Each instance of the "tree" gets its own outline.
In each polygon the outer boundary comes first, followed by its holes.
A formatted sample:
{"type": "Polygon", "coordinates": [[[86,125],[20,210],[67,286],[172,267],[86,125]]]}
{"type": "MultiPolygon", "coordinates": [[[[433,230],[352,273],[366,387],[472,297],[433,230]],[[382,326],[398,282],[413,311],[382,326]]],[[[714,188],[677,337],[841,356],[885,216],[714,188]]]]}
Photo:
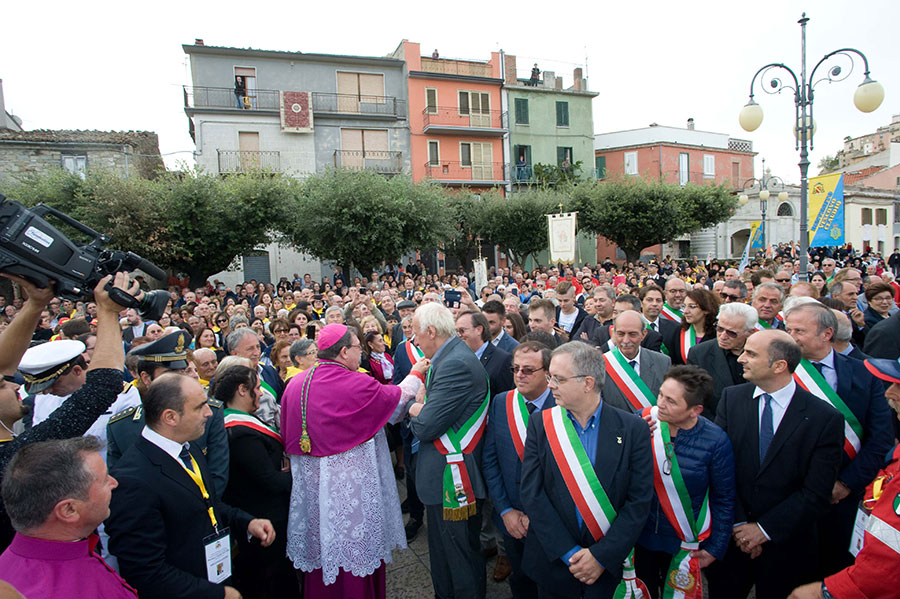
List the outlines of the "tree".
{"type": "Polygon", "coordinates": [[[689,234],[723,221],[730,217],[736,206],[736,199],[724,185],[714,186],[710,185],[698,186],[689,183],[683,187],[676,184],[634,178],[626,180],[592,181],[579,184],[573,191],[573,205],[579,212],[578,221],[581,228],[592,233],[602,235],[614,242],[625,252],[627,261],[638,261],[642,248],[667,242],[683,234],[689,234]]]}
{"type": "Polygon", "coordinates": [[[396,261],[411,249],[436,246],[455,235],[443,188],[433,183],[413,183],[408,177],[398,176],[389,179],[370,170],[331,169],[307,179],[294,206],[284,214],[285,219],[284,236],[294,245],[321,259],[337,261],[348,273],[351,266],[366,274],[383,261],[396,261]]]}
{"type": "Polygon", "coordinates": [[[565,193],[557,190],[537,189],[510,194],[506,199],[498,195],[486,197],[480,230],[481,236],[498,245],[518,264],[524,264],[527,258],[550,247],[546,214],[558,212],[560,204],[569,205],[569,198],[565,193]]]}
{"type": "Polygon", "coordinates": [[[840,163],[839,154],[833,155],[827,155],[821,158],[818,164],[818,168],[820,169],[820,174],[828,173],[837,169],[840,167],[840,163]]]}
{"type": "Polygon", "coordinates": [[[482,233],[484,218],[484,199],[466,189],[457,192],[446,190],[446,204],[451,213],[454,230],[452,237],[444,241],[443,246],[445,252],[455,258],[459,264],[465,265],[468,261],[470,253],[478,247],[477,237],[482,233]]]}

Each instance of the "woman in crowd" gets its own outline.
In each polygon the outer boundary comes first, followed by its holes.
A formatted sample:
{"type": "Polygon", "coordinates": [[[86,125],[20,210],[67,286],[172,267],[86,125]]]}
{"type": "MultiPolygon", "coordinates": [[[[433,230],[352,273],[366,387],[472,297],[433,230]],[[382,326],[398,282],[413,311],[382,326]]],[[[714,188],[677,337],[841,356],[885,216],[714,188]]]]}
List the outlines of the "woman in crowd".
{"type": "Polygon", "coordinates": [[[368,370],[372,375],[376,379],[383,384],[391,384],[394,367],[394,363],[392,358],[386,351],[386,345],[382,335],[379,331],[370,331],[364,336],[366,352],[368,356],[368,370]]]}
{"type": "Polygon", "coordinates": [[[299,586],[291,564],[286,555],[286,534],[292,477],[286,466],[283,443],[280,434],[252,415],[258,408],[262,392],[258,375],[253,369],[243,366],[233,366],[216,376],[213,386],[214,397],[225,404],[225,425],[229,441],[229,480],[222,499],[230,505],[271,521],[276,534],[273,544],[264,548],[240,535],[236,536],[238,550],[233,561],[233,583],[245,598],[300,598],[299,586]]]}
{"type": "Polygon", "coordinates": [[[682,310],[683,314],[681,325],[678,329],[673,330],[663,341],[667,348],[675,348],[669,352],[673,365],[685,364],[690,349],[696,345],[703,342],[716,339],[715,325],[718,312],[719,302],[715,295],[709,290],[703,289],[690,289],[687,293],[682,310]]]}
{"type": "Polygon", "coordinates": [[[819,293],[819,297],[825,297],[827,294],[826,285],[827,287],[827,280],[824,272],[820,271],[816,271],[810,276],[810,281],[819,293]]]}
{"type": "Polygon", "coordinates": [[[509,312],[505,315],[504,326],[504,330],[513,338],[520,342],[527,332],[524,321],[521,315],[517,313],[509,312]]]}
{"type": "Polygon", "coordinates": [[[894,290],[892,286],[887,283],[880,282],[871,284],[865,291],[865,295],[869,307],[865,310],[864,315],[866,328],[870,328],[890,316],[891,309],[895,306],[894,299],[894,290]]]}
{"type": "MultiPolygon", "coordinates": [[[[229,322],[231,315],[227,310],[227,304],[226,307],[226,311],[222,311],[215,314],[213,330],[216,336],[216,344],[220,347],[224,349],[226,336],[231,332],[229,322]]],[[[234,307],[232,303],[231,307],[233,312],[234,307]]]]}
{"type": "Polygon", "coordinates": [[[292,365],[290,358],[290,354],[291,342],[286,339],[278,339],[270,349],[269,354],[272,366],[275,368],[282,381],[286,381],[288,368],[292,365]]]}
{"type": "Polygon", "coordinates": [[[305,331],[306,327],[310,320],[310,317],[308,313],[298,307],[293,308],[288,315],[288,323],[294,323],[301,327],[301,330],[305,331]]]}
{"type": "Polygon", "coordinates": [[[193,349],[207,348],[213,350],[216,354],[217,360],[220,361],[225,357],[225,353],[219,345],[218,345],[216,336],[214,332],[211,328],[205,327],[194,337],[193,345],[193,349]]]}
{"type": "Polygon", "coordinates": [[[273,336],[269,334],[268,330],[266,328],[265,324],[261,318],[254,318],[250,320],[250,328],[256,332],[262,342],[267,346],[271,346],[275,340],[273,336]]]}

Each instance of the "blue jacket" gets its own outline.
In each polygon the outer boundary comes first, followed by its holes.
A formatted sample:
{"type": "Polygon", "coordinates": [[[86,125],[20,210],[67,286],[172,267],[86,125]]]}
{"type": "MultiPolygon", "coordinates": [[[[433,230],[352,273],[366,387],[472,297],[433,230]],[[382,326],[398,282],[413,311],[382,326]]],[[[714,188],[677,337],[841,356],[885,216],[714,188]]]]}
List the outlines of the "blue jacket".
{"type": "MultiPolygon", "coordinates": [[[[736,497],[734,456],[730,440],[723,430],[702,416],[693,428],[679,431],[673,442],[680,470],[691,497],[695,517],[698,516],[704,497],[709,488],[709,508],[711,512],[711,534],[700,546],[720,561],[724,558],[734,523],[734,508],[736,497]]],[[[654,492],[649,518],[637,543],[648,549],[673,554],[677,552],[681,542],[662,509],[654,492]]]]}

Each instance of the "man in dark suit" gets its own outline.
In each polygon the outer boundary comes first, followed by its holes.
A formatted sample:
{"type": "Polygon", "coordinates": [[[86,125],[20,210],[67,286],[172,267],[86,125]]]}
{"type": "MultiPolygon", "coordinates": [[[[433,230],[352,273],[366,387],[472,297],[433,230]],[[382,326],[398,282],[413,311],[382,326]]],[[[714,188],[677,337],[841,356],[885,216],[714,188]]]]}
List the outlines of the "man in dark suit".
{"type": "MultiPolygon", "coordinates": [[[[419,443],[410,432],[408,420],[404,420],[400,425],[401,436],[403,444],[403,454],[407,497],[401,505],[402,511],[409,513],[409,519],[405,527],[407,541],[413,541],[424,521],[424,506],[420,500],[416,491],[415,472],[419,447],[419,443]]],[[[394,371],[391,384],[398,385],[411,371],[412,367],[422,356],[421,351],[414,344],[414,338],[404,340],[399,343],[393,357],[394,361],[394,371]]]]}
{"type": "Polygon", "coordinates": [[[522,568],[524,540],[529,531],[529,519],[524,510],[519,491],[524,450],[524,434],[531,416],[556,405],[548,387],[546,377],[550,362],[550,348],[534,341],[520,344],[513,353],[515,389],[494,396],[488,420],[483,458],[484,475],[494,507],[495,524],[503,533],[503,541],[511,568],[509,583],[514,599],[537,598],[537,587],[522,568]],[[523,404],[526,412],[520,411],[523,404]],[[513,413],[512,421],[507,417],[513,413]]]}
{"type": "MultiPolygon", "coordinates": [[[[648,328],[652,331],[659,333],[663,337],[668,337],[677,334],[676,332],[679,328],[679,324],[674,321],[668,319],[660,316],[664,302],[663,292],[662,289],[654,285],[648,285],[641,288],[638,297],[641,299],[642,313],[648,321],[648,328]]],[[[665,348],[667,352],[671,350],[665,348]]]]}
{"type": "Polygon", "coordinates": [[[417,344],[425,356],[432,361],[426,384],[426,403],[410,407],[410,428],[420,442],[416,476],[416,486],[421,501],[425,504],[432,580],[436,596],[440,599],[459,598],[479,599],[485,597],[485,567],[479,540],[482,518],[482,504],[488,493],[481,474],[481,432],[489,403],[488,376],[479,360],[463,341],[455,336],[456,328],[452,313],[440,303],[430,302],[418,308],[413,317],[413,328],[417,344]],[[438,450],[437,446],[446,432],[455,438],[462,437],[447,455],[438,450]],[[456,472],[464,482],[454,488],[444,488],[445,468],[456,472]],[[476,413],[483,417],[469,422],[476,413]]]}
{"type": "Polygon", "coordinates": [[[190,447],[190,442],[200,436],[211,413],[204,390],[196,380],[172,373],[163,375],[152,384],[144,401],[147,425],[141,433],[141,439],[127,451],[112,473],[120,484],[113,492],[106,529],[110,537],[110,552],[117,557],[122,575],[139,593],[142,598],[153,599],[200,598],[231,599],[241,596],[235,588],[218,584],[228,582],[224,574],[230,571],[230,551],[222,561],[221,577],[216,576],[216,563],[209,571],[206,551],[217,541],[227,548],[230,544],[229,535],[252,535],[267,547],[274,539],[274,529],[268,520],[257,519],[216,499],[214,484],[202,453],[190,447]]]}
{"type": "Polygon", "coordinates": [[[504,331],[504,323],[506,312],[503,303],[495,300],[491,300],[484,303],[481,310],[488,322],[490,329],[491,339],[491,343],[496,347],[511,354],[519,342],[504,331]]]}
{"type": "Polygon", "coordinates": [[[831,309],[836,318],[838,325],[831,342],[833,348],[835,352],[853,359],[862,361],[871,358],[852,343],[852,325],[850,319],[842,310],[831,309]]]}
{"type": "MultiPolygon", "coordinates": [[[[647,330],[644,319],[640,313],[633,310],[625,310],[614,319],[613,342],[627,362],[627,368],[633,371],[646,385],[654,400],[664,379],[664,374],[672,364],[669,357],[659,352],[641,348],[641,342],[651,331],[647,330]]],[[[606,403],[622,410],[633,412],[638,410],[627,397],[627,388],[623,389],[609,372],[610,360],[615,359],[611,353],[605,352],[604,356],[607,361],[607,374],[603,389],[603,398],[606,403]]]]}
{"type": "Polygon", "coordinates": [[[840,460],[843,424],[839,413],[795,383],[792,374],[801,360],[801,350],[786,332],[766,329],[749,336],[740,359],[747,384],[726,388],[717,408],[716,423],[726,431],[734,449],[737,495],[733,536],[723,561],[713,563],[707,570],[710,597],[745,598],[755,583],[757,599],[783,599],[796,587],[816,578],[818,545],[815,530],[815,519],[827,511],[840,460]]]}
{"type": "Polygon", "coordinates": [[[839,404],[834,406],[849,420],[855,419],[859,425],[853,434],[858,437],[857,447],[850,449],[848,441],[842,454],[839,474],[832,490],[830,510],[819,521],[819,541],[821,548],[821,564],[820,577],[828,576],[852,564],[853,556],[848,552],[858,504],[862,498],[866,487],[875,477],[883,464],[886,454],[893,444],[893,431],[890,412],[884,394],[884,385],[866,369],[864,363],[836,353],[830,345],[838,324],[833,311],[822,304],[811,302],[792,307],[785,316],[788,331],[800,347],[804,358],[820,371],[821,375],[850,413],[845,413],[839,404]]]}
{"type": "Polygon", "coordinates": [[[247,358],[251,361],[251,368],[257,370],[263,393],[260,399],[260,407],[254,415],[277,431],[281,427],[280,416],[280,400],[284,390],[284,384],[273,367],[260,363],[261,352],[259,336],[250,327],[241,327],[228,334],[227,341],[231,355],[247,358]]]}
{"type": "Polygon", "coordinates": [[[593,344],[600,345],[592,340],[600,329],[608,328],[612,323],[613,314],[616,296],[614,288],[609,285],[601,285],[594,288],[593,293],[596,311],[594,315],[583,319],[578,327],[574,329],[570,339],[580,339],[587,340],[593,344]]]}
{"type": "MultiPolygon", "coordinates": [[[[530,418],[525,445],[520,494],[529,522],[529,533],[526,537],[523,567],[540,587],[541,596],[549,599],[574,597],[612,598],[622,575],[622,564],[635,544],[645,524],[653,492],[652,458],[650,440],[646,426],[639,417],[605,404],[600,393],[605,377],[603,361],[597,359],[596,350],[581,342],[570,342],[553,351],[550,367],[550,388],[558,406],[542,412],[541,418],[530,418]],[[567,483],[572,474],[564,478],[563,471],[570,472],[579,467],[564,457],[557,458],[557,452],[550,446],[561,447],[567,431],[573,456],[581,451],[592,467],[580,469],[585,479],[596,477],[616,514],[607,528],[585,525],[586,519],[591,522],[603,520],[594,510],[584,515],[579,511],[567,483]]],[[[579,487],[580,491],[597,497],[593,491],[579,487]]]]}
{"type": "Polygon", "coordinates": [[[129,308],[126,312],[126,317],[129,326],[123,331],[123,341],[129,346],[135,338],[142,336],[145,334],[148,325],[143,321],[139,312],[133,308],[129,308]]]}
{"type": "Polygon", "coordinates": [[[556,290],[556,297],[559,304],[556,309],[556,320],[559,326],[571,338],[572,332],[578,329],[588,314],[583,308],[577,305],[575,297],[575,289],[573,285],[570,281],[566,280],[558,284],[556,290]]]}
{"type": "Polygon", "coordinates": [[[417,306],[415,302],[407,299],[399,302],[397,305],[397,311],[400,317],[400,323],[393,327],[391,334],[391,354],[393,355],[401,342],[406,339],[402,326],[402,322],[405,317],[413,314],[417,306]]]}
{"type": "Polygon", "coordinates": [[[754,333],[758,320],[758,313],[753,307],[740,303],[735,302],[720,305],[716,333],[716,343],[701,343],[693,347],[688,354],[687,364],[696,365],[704,369],[713,378],[713,393],[704,406],[703,415],[714,422],[718,403],[725,388],[744,383],[743,370],[738,361],[748,337],[754,333]]]}
{"type": "MultiPolygon", "coordinates": [[[[613,321],[610,320],[608,325],[596,327],[591,335],[586,340],[600,349],[604,353],[610,350],[615,344],[612,339],[613,321]]],[[[612,315],[613,319],[623,312],[630,310],[641,314],[641,302],[635,295],[627,294],[616,298],[612,315]]],[[[660,352],[662,345],[662,335],[652,330],[648,329],[640,342],[640,346],[654,352],[660,352]]]]}
{"type": "Polygon", "coordinates": [[[494,346],[490,341],[490,332],[488,322],[482,313],[475,311],[460,312],[456,319],[456,331],[462,341],[475,353],[488,375],[490,382],[490,390],[492,395],[506,392],[514,387],[513,376],[511,369],[512,359],[510,354],[494,346]]]}
{"type": "Polygon", "coordinates": [[[864,353],[874,358],[883,359],[891,359],[895,360],[900,358],[900,310],[883,321],[878,323],[870,329],[866,335],[863,349],[864,353]]]}

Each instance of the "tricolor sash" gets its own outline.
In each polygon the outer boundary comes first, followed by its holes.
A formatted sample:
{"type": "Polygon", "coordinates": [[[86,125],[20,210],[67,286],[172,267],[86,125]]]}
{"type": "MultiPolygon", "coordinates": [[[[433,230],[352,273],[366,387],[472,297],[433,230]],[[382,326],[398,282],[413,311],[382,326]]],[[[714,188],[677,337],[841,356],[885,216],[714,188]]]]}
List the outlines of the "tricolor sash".
{"type": "Polygon", "coordinates": [[[658,417],[658,407],[644,409],[642,416],[650,415],[652,419],[657,421],[657,426],[652,435],[652,445],[654,460],[654,485],[657,498],[663,511],[682,542],[680,548],[671,561],[662,597],[666,599],[701,599],[703,595],[699,563],[698,559],[691,556],[691,552],[699,549],[699,543],[707,538],[711,531],[708,491],[698,516],[695,520],[690,495],[684,482],[673,447],[668,423],[660,421],[658,417]]]}
{"type": "MultiPolygon", "coordinates": [[[[477,511],[476,500],[471,482],[464,460],[464,455],[473,452],[484,432],[490,397],[490,386],[488,381],[488,389],[485,398],[479,407],[461,427],[457,432],[451,428],[433,442],[436,449],[446,457],[447,464],[443,475],[443,520],[466,520],[477,511]]],[[[430,368],[426,380],[426,388],[430,381],[432,371],[430,368]]],[[[427,404],[427,394],[423,402],[427,404]]]]}
{"type": "Polygon", "coordinates": [[[770,325],[762,319],[760,318],[755,326],[755,331],[759,331],[772,328],[772,326],[770,325]]]}
{"type": "MultiPolygon", "coordinates": [[[[666,355],[670,355],[668,349],[664,343],[661,343],[660,350],[660,352],[666,355]]],[[[646,328],[650,331],[654,330],[650,324],[648,324],[646,328]]],[[[661,331],[657,331],[655,332],[660,332],[661,334],[661,331]]]]}
{"type": "MultiPolygon", "coordinates": [[[[559,405],[552,408],[543,410],[541,414],[549,446],[569,492],[585,524],[595,541],[602,539],[616,517],[616,511],[601,484],[590,460],[564,408],[559,405]]],[[[623,579],[617,587],[615,597],[625,599],[642,597],[634,591],[643,587],[643,583],[634,577],[632,550],[623,563],[623,579]],[[630,579],[626,580],[625,574],[630,574],[630,579]]]]}
{"type": "Polygon", "coordinates": [[[681,329],[679,336],[679,347],[683,362],[686,363],[690,349],[697,344],[696,332],[692,323],[687,329],[681,329]]]}
{"type": "Polygon", "coordinates": [[[812,364],[809,360],[803,358],[794,373],[794,379],[800,386],[820,399],[825,401],[840,412],[844,419],[844,450],[850,459],[854,459],[861,446],[861,439],[863,435],[863,430],[859,421],[847,405],[831,387],[825,379],[812,364]]]}
{"type": "Polygon", "coordinates": [[[418,347],[413,344],[412,339],[408,339],[406,342],[406,352],[409,359],[411,365],[415,365],[424,355],[422,351],[418,347]]]}
{"type": "Polygon", "coordinates": [[[666,302],[664,302],[661,312],[661,315],[668,319],[679,323],[682,321],[683,315],[682,311],[673,308],[666,302]]]}
{"type": "Polygon", "coordinates": [[[226,408],[224,412],[224,425],[226,429],[241,426],[249,428],[266,435],[276,440],[283,445],[283,441],[281,435],[276,431],[251,414],[238,410],[230,408],[226,408]]]}
{"type": "Polygon", "coordinates": [[[527,408],[525,399],[515,388],[506,394],[506,411],[508,426],[514,446],[520,461],[524,460],[524,446],[529,418],[529,414],[527,408]]]}
{"type": "Polygon", "coordinates": [[[656,398],[628,361],[617,346],[603,355],[606,361],[606,371],[618,388],[625,396],[633,408],[637,411],[656,405],[656,398]]]}
{"type": "Polygon", "coordinates": [[[633,549],[623,563],[623,568],[622,579],[614,594],[613,599],[649,599],[651,595],[645,584],[636,575],[633,563],[633,549]]]}

